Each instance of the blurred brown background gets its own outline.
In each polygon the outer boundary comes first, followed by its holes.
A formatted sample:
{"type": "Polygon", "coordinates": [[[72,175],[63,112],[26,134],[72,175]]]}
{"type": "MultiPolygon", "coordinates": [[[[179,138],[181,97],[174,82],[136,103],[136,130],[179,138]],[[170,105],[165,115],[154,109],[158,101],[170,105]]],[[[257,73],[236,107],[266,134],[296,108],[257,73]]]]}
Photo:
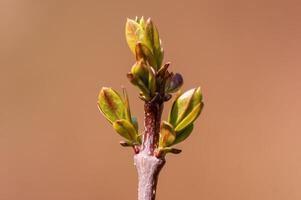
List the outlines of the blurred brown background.
{"type": "Polygon", "coordinates": [[[127,17],[150,16],[158,26],[166,53],[165,61],[171,61],[173,71],[182,73],[185,79],[184,90],[201,85],[205,96],[205,109],[191,137],[179,146],[184,152],[178,156],[168,155],[168,162],[161,174],[158,192],[158,200],[180,200],[184,199],[207,200],[301,200],[301,194],[301,104],[301,55],[301,1],[277,1],[267,0],[245,1],[232,0],[140,1],[59,1],[1,0],[0,5],[0,138],[0,200],[73,200],[136,199],[136,172],[133,165],[131,149],[122,149],[118,143],[120,138],[99,113],[96,104],[96,97],[101,86],[110,86],[119,89],[122,84],[128,88],[133,111],[140,119],[142,128],[143,104],[137,97],[137,90],[131,86],[125,76],[134,60],[125,42],[124,25],[127,17]]]}

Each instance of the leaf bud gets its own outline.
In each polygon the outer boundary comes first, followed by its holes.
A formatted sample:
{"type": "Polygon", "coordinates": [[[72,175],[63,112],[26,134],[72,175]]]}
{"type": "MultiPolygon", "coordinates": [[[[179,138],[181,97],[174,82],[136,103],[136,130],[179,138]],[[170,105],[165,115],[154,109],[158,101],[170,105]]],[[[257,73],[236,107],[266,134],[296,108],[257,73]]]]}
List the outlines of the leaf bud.
{"type": "Polygon", "coordinates": [[[165,92],[168,93],[172,93],[176,92],[180,89],[183,84],[183,79],[181,74],[177,73],[169,77],[168,78],[166,82],[165,88],[165,92]]]}

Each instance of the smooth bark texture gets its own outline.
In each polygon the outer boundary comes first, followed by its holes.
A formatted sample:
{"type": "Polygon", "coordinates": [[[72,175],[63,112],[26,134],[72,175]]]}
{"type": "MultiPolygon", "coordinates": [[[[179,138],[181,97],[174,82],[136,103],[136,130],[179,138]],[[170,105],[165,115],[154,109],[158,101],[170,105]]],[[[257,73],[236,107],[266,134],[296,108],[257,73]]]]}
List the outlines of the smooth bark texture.
{"type": "Polygon", "coordinates": [[[138,200],[155,200],[156,193],[156,189],[159,173],[165,163],[165,160],[151,155],[143,154],[145,153],[142,153],[135,155],[134,158],[135,165],[137,169],[138,175],[138,200]]]}
{"type": "Polygon", "coordinates": [[[156,189],[159,173],[165,163],[164,157],[157,157],[155,151],[158,144],[161,118],[163,107],[163,101],[158,101],[154,102],[150,102],[146,103],[144,107],[145,111],[145,119],[144,123],[145,127],[145,131],[143,135],[143,139],[141,147],[139,153],[134,156],[134,162],[137,169],[138,175],[138,200],[155,200],[156,193],[156,189]]]}

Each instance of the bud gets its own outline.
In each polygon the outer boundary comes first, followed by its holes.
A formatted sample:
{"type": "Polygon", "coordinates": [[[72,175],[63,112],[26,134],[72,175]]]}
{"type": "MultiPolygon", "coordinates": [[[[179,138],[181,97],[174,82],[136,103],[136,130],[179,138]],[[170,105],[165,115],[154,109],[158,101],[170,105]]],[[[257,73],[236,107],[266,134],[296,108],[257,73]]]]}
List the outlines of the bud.
{"type": "Polygon", "coordinates": [[[110,123],[114,123],[117,120],[126,118],[125,117],[125,108],[126,108],[122,98],[121,97],[116,91],[111,88],[103,87],[100,92],[98,98],[98,105],[99,109],[101,112],[110,123]]]}
{"type": "Polygon", "coordinates": [[[147,99],[145,100],[150,100],[153,95],[154,95],[156,88],[156,77],[154,69],[151,67],[144,64],[143,60],[138,60],[133,66],[130,73],[129,72],[128,77],[132,84],[133,84],[139,88],[142,93],[142,95],[147,99]]]}
{"type": "Polygon", "coordinates": [[[172,108],[169,115],[169,123],[173,125],[175,128],[176,133],[181,131],[194,122],[199,115],[203,107],[202,96],[200,89],[201,88],[195,88],[197,89],[192,89],[184,93],[177,98],[174,102],[172,106],[172,108]]]}
{"type": "Polygon", "coordinates": [[[139,17],[136,16],[136,17],[135,21],[140,24],[141,27],[145,27],[145,21],[143,16],[139,18],[139,17]]]}
{"type": "Polygon", "coordinates": [[[150,92],[148,88],[148,82],[149,72],[147,67],[143,61],[144,60],[139,60],[133,65],[131,71],[127,76],[132,84],[139,88],[139,89],[142,93],[142,94],[146,99],[150,99],[150,92]]]}
{"type": "Polygon", "coordinates": [[[147,88],[148,84],[148,80],[149,74],[148,66],[142,61],[144,60],[140,60],[138,61],[133,65],[131,69],[131,73],[136,77],[140,79],[144,84],[147,88]]]}
{"type": "Polygon", "coordinates": [[[166,82],[165,88],[165,92],[168,93],[172,93],[176,92],[180,89],[183,84],[183,79],[181,75],[181,74],[176,73],[176,74],[169,77],[168,78],[166,82]]]}
{"type": "Polygon", "coordinates": [[[159,143],[159,147],[160,149],[164,149],[164,148],[169,146],[172,145],[175,139],[175,133],[172,125],[165,121],[162,121],[160,128],[160,134],[159,143]]]}
{"type": "Polygon", "coordinates": [[[161,66],[163,59],[163,49],[161,46],[161,41],[158,32],[156,28],[153,24],[150,18],[145,22],[144,18],[142,17],[134,20],[128,19],[126,23],[125,32],[126,38],[128,45],[131,50],[135,55],[137,61],[142,58],[146,61],[157,71],[161,66]],[[141,44],[137,47],[138,42],[141,44]]]}

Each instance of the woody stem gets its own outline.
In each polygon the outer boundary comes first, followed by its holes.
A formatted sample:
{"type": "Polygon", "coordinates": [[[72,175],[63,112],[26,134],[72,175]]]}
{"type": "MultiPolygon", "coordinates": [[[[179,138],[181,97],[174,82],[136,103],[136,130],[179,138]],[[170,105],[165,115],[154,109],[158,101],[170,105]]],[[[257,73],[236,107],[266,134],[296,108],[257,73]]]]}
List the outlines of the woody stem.
{"type": "Polygon", "coordinates": [[[137,169],[138,175],[138,200],[155,200],[156,192],[156,188],[160,171],[164,165],[165,161],[164,157],[156,157],[155,150],[158,146],[161,118],[163,107],[163,101],[157,101],[155,102],[147,102],[144,107],[145,113],[145,119],[144,123],[145,127],[145,131],[143,137],[141,148],[139,153],[134,156],[134,162],[137,169]]]}

